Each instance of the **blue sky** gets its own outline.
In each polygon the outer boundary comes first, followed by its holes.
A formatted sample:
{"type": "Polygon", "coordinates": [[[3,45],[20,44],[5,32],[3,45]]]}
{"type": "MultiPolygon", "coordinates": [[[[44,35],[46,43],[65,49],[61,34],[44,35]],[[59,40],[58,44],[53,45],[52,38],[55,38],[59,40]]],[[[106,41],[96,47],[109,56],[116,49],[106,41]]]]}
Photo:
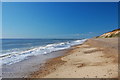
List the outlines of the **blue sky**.
{"type": "Polygon", "coordinates": [[[3,24],[2,22],[3,30],[3,38],[87,38],[96,36],[108,31],[118,28],[118,13],[118,3],[110,2],[103,2],[105,3],[99,2],[7,2],[9,3],[5,2],[2,5],[2,18],[3,24]]]}
{"type": "Polygon", "coordinates": [[[2,0],[2,2],[119,2],[120,0],[2,0]]]}

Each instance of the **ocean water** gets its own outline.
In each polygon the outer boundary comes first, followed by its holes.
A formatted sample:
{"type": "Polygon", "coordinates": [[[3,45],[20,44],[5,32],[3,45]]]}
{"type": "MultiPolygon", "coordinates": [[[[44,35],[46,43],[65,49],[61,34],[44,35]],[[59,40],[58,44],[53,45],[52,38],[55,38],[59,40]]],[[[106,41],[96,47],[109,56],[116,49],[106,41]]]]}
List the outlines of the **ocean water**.
{"type": "Polygon", "coordinates": [[[10,65],[21,61],[29,58],[32,56],[43,55],[50,54],[52,52],[61,50],[69,48],[72,46],[76,45],[81,44],[87,40],[87,39],[78,40],[76,39],[2,39],[2,43],[0,43],[1,46],[2,44],[2,50],[0,50],[0,57],[2,60],[2,64],[5,65],[10,65]]]}

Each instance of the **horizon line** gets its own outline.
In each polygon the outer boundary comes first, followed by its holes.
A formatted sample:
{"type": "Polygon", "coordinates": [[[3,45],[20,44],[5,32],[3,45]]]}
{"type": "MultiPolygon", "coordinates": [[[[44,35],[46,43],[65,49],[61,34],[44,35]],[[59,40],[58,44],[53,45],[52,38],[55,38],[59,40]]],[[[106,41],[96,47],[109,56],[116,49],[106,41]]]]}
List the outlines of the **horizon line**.
{"type": "Polygon", "coordinates": [[[1,39],[88,39],[86,38],[0,38],[1,39]]]}

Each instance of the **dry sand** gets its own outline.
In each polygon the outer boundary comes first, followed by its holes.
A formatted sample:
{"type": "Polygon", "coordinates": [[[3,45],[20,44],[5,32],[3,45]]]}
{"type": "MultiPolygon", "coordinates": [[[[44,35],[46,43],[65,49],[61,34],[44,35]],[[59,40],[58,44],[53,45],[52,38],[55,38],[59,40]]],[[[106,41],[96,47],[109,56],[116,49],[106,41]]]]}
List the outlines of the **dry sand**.
{"type": "Polygon", "coordinates": [[[49,60],[45,65],[42,70],[40,70],[31,74],[30,76],[33,78],[118,78],[118,44],[118,39],[116,38],[113,38],[109,39],[90,39],[86,42],[84,44],[72,47],[72,49],[67,52],[65,56],[60,57],[49,60]]]}

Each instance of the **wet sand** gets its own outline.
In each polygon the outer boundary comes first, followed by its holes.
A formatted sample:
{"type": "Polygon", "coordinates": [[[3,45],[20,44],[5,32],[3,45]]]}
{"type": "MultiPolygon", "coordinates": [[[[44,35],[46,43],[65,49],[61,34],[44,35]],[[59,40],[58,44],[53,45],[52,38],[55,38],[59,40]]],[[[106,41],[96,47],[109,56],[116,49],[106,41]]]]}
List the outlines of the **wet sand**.
{"type": "Polygon", "coordinates": [[[46,64],[41,68],[38,71],[32,72],[30,76],[28,77],[37,78],[118,78],[118,38],[114,38],[102,39],[97,39],[93,38],[95,39],[90,39],[86,42],[84,44],[72,47],[72,49],[65,53],[66,55],[52,59],[48,60],[46,64]]]}
{"type": "Polygon", "coordinates": [[[30,58],[20,62],[10,65],[3,65],[2,68],[2,78],[28,78],[31,73],[34,72],[39,71],[37,70],[41,69],[41,67],[45,65],[46,61],[48,61],[50,59],[56,58],[57,57],[65,55],[63,54],[65,53],[69,50],[68,48],[68,50],[64,50],[50,53],[45,55],[41,55],[43,54],[36,56],[31,56],[30,58]]]}

